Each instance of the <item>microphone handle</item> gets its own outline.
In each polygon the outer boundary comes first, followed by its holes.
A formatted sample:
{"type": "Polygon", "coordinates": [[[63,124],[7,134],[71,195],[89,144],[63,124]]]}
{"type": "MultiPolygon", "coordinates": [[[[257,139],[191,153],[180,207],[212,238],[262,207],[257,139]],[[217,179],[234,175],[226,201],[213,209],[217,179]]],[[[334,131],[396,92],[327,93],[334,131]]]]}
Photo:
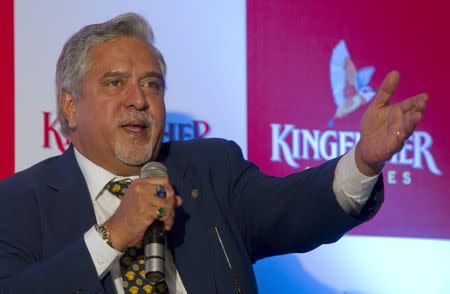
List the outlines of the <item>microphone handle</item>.
{"type": "Polygon", "coordinates": [[[166,232],[164,227],[164,223],[156,219],[147,229],[144,235],[144,239],[145,265],[146,278],[152,282],[156,283],[164,280],[165,276],[165,260],[166,236],[166,232]]]}

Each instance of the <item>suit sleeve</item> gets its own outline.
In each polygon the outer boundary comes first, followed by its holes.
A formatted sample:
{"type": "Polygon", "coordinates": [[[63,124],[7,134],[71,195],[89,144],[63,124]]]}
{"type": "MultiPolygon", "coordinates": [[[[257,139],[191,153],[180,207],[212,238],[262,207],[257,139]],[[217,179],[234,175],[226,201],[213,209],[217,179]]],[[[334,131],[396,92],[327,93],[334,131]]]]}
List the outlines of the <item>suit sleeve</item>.
{"type": "Polygon", "coordinates": [[[252,163],[243,159],[241,150],[235,143],[231,143],[228,151],[229,183],[230,206],[240,231],[249,255],[253,261],[269,256],[295,252],[303,252],[311,250],[322,244],[335,242],[347,231],[374,216],[383,201],[383,191],[382,176],[377,182],[367,203],[358,217],[351,217],[340,206],[333,191],[333,180],[338,159],[331,160],[319,166],[281,178],[265,175],[252,163]]]}
{"type": "Polygon", "coordinates": [[[33,194],[33,189],[27,186],[27,181],[20,181],[8,179],[0,184],[0,293],[103,293],[103,288],[96,271],[82,235],[74,236],[73,240],[68,240],[63,248],[52,254],[47,254],[43,249],[41,237],[41,218],[38,205],[33,194]]]}

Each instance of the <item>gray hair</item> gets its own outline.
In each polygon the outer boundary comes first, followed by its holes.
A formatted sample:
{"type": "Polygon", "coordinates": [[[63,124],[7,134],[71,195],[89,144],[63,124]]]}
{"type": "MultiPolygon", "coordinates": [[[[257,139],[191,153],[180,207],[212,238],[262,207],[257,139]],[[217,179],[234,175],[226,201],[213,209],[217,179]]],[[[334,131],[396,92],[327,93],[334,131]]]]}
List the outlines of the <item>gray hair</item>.
{"type": "Polygon", "coordinates": [[[56,68],[56,76],[55,80],[57,105],[57,116],[61,126],[62,133],[67,136],[69,132],[68,122],[61,108],[60,101],[60,95],[65,92],[71,94],[75,99],[79,99],[82,82],[91,65],[89,58],[90,50],[97,45],[123,36],[130,36],[135,37],[147,43],[153,50],[157,57],[162,75],[165,77],[166,73],[166,65],[163,57],[157,48],[153,45],[154,41],[153,31],[147,21],[142,17],[134,13],[127,13],[118,16],[103,23],[89,25],[84,27],[70,38],[65,44],[59,57],[56,68]]]}

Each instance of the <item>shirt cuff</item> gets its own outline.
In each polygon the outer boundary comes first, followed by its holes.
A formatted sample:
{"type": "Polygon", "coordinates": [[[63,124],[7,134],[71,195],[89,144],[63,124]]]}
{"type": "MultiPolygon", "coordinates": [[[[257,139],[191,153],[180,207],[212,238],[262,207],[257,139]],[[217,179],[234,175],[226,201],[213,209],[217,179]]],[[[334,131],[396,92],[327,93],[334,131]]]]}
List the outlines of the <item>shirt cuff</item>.
{"type": "Polygon", "coordinates": [[[111,268],[114,263],[120,259],[123,253],[113,248],[106,243],[95,229],[95,227],[93,227],[84,234],[84,240],[96,269],[97,273],[100,278],[103,278],[106,274],[111,268]]]}
{"type": "Polygon", "coordinates": [[[351,150],[340,159],[337,165],[333,182],[333,187],[337,200],[344,211],[353,216],[358,216],[360,213],[362,208],[370,197],[373,188],[377,181],[379,174],[374,176],[368,177],[360,172],[356,165],[355,154],[355,146],[351,150]]]}

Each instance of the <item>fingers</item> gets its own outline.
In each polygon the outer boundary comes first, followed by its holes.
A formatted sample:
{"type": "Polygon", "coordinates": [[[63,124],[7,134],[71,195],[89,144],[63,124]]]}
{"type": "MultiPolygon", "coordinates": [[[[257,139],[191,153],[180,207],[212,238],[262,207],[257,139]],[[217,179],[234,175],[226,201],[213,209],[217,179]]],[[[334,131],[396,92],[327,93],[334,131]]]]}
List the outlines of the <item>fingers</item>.
{"type": "Polygon", "coordinates": [[[132,182],[128,188],[126,193],[122,199],[119,206],[115,212],[105,223],[110,231],[113,244],[116,249],[121,251],[125,248],[134,245],[142,239],[147,228],[156,220],[162,221],[166,230],[170,230],[174,224],[175,214],[175,209],[180,206],[182,202],[180,197],[176,195],[174,190],[167,177],[156,177],[152,178],[137,179],[132,182]],[[156,186],[163,186],[166,191],[166,197],[162,198],[156,197],[156,186]],[[158,209],[162,209],[159,214],[158,216],[158,209]],[[160,214],[165,211],[164,217],[160,214]]]}
{"type": "Polygon", "coordinates": [[[175,198],[175,207],[177,208],[181,206],[183,201],[182,202],[182,198],[181,197],[176,195],[175,198]]]}
{"type": "Polygon", "coordinates": [[[175,210],[173,209],[169,209],[162,207],[152,207],[153,212],[154,210],[153,217],[153,221],[158,220],[164,223],[164,228],[165,226],[166,231],[169,231],[172,227],[174,223],[175,217],[175,210]],[[167,213],[163,216],[160,215],[160,211],[161,209],[165,209],[165,213],[167,213]]]}
{"type": "Polygon", "coordinates": [[[425,92],[421,94],[417,95],[401,102],[398,105],[401,110],[402,115],[403,131],[405,138],[409,137],[423,117],[423,113],[425,109],[428,100],[428,96],[425,92]]]}
{"type": "Polygon", "coordinates": [[[417,96],[415,106],[415,111],[423,113],[427,104],[429,98],[428,95],[429,94],[423,93],[417,96]]]}
{"type": "Polygon", "coordinates": [[[423,94],[420,94],[405,100],[399,103],[399,106],[402,111],[403,115],[412,110],[416,112],[423,112],[427,103],[428,99],[428,95],[425,93],[421,93],[423,94]]]}
{"type": "Polygon", "coordinates": [[[175,195],[175,192],[167,177],[154,177],[150,178],[138,179],[133,181],[128,189],[127,193],[124,197],[123,201],[132,201],[128,198],[136,198],[132,200],[137,202],[136,206],[139,206],[137,212],[145,219],[146,225],[150,225],[155,220],[160,220],[164,223],[167,230],[170,230],[174,222],[175,214],[175,208],[179,207],[182,202],[180,197],[175,195]],[[163,187],[167,193],[164,199],[156,196],[157,186],[163,187]],[[162,208],[166,211],[166,215],[162,216],[158,216],[157,210],[162,208]]]}
{"type": "Polygon", "coordinates": [[[403,122],[403,130],[405,135],[405,139],[411,135],[418,124],[421,120],[423,116],[423,112],[424,108],[420,108],[421,110],[422,111],[417,111],[413,108],[405,114],[403,122]]]}
{"type": "Polygon", "coordinates": [[[392,71],[387,74],[382,83],[374,99],[374,104],[378,106],[382,106],[388,104],[399,83],[400,79],[400,76],[398,71],[392,71]]]}
{"type": "Polygon", "coordinates": [[[175,195],[174,190],[167,177],[151,177],[153,178],[138,179],[132,182],[129,189],[135,188],[139,190],[138,193],[144,197],[148,198],[150,200],[157,202],[161,204],[167,201],[174,202],[175,195]],[[156,197],[159,187],[164,188],[165,192],[165,197],[156,197]]]}

